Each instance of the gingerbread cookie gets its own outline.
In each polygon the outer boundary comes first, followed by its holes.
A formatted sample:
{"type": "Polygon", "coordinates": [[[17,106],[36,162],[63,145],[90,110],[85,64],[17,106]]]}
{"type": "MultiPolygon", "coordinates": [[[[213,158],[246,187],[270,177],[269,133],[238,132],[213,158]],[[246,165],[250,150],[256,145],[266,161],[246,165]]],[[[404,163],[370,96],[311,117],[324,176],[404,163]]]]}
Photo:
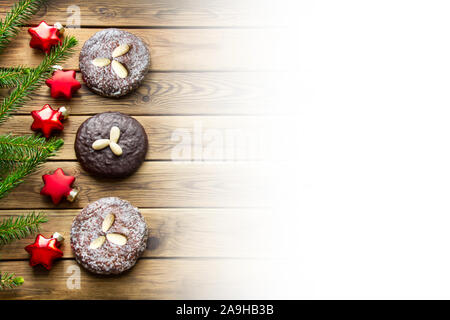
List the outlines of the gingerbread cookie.
{"type": "Polygon", "coordinates": [[[114,28],[110,28],[98,32],[85,42],[79,56],[80,71],[86,84],[93,92],[106,97],[120,97],[138,88],[147,73],[150,61],[149,52],[146,46],[142,40],[136,36],[128,32],[114,28]]]}
{"type": "Polygon", "coordinates": [[[74,219],[71,230],[71,246],[77,262],[89,271],[99,274],[119,274],[133,267],[146,248],[148,236],[148,229],[144,219],[136,207],[134,207],[127,201],[112,197],[100,199],[86,206],[74,219]]]}
{"type": "Polygon", "coordinates": [[[107,178],[120,178],[128,176],[137,170],[145,159],[148,148],[148,139],[144,128],[137,120],[127,115],[117,112],[104,112],[96,115],[86,120],[79,128],[76,135],[75,146],[75,150],[77,158],[83,168],[91,174],[107,178]]]}

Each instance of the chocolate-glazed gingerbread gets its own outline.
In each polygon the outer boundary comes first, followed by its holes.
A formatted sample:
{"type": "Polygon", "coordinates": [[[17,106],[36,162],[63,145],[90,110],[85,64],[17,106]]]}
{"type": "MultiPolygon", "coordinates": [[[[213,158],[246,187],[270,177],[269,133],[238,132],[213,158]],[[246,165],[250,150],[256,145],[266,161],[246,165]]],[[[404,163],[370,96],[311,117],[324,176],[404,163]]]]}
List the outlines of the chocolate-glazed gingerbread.
{"type": "Polygon", "coordinates": [[[145,156],[148,150],[148,139],[144,128],[137,120],[127,115],[117,112],[104,112],[96,115],[86,120],[79,128],[76,135],[75,148],[75,152],[78,160],[83,168],[88,172],[94,175],[106,178],[122,178],[130,175],[136,171],[145,159],[145,156]],[[109,141],[113,127],[117,127],[120,134],[117,142],[109,141]],[[94,143],[99,144],[100,140],[106,140],[104,144],[98,149],[94,143]],[[121,153],[115,152],[120,148],[121,153]]]}
{"type": "Polygon", "coordinates": [[[106,97],[120,97],[138,88],[147,73],[150,61],[149,52],[144,42],[138,37],[128,32],[113,28],[109,28],[98,32],[85,42],[79,56],[79,64],[83,79],[86,84],[93,92],[106,97]]]}
{"type": "Polygon", "coordinates": [[[133,267],[146,248],[148,236],[148,229],[145,221],[140,212],[127,201],[112,197],[100,199],[86,206],[74,219],[71,230],[71,246],[77,262],[90,271],[99,274],[119,274],[133,267]],[[113,236],[122,237],[123,242],[115,241],[113,236]],[[105,228],[104,220],[112,217],[109,222],[111,222],[106,224],[107,228],[105,228]]]}

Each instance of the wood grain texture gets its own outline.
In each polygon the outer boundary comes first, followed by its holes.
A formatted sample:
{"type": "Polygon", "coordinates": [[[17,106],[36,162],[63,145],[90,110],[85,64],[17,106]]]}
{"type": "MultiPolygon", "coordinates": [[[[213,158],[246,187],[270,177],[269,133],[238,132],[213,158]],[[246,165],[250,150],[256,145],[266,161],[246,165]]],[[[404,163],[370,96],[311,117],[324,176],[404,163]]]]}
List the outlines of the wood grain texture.
{"type": "MultiPolygon", "coordinates": [[[[149,239],[147,248],[142,257],[172,258],[177,257],[258,257],[267,256],[269,251],[269,244],[254,237],[256,232],[266,235],[271,231],[264,227],[264,218],[268,219],[268,213],[261,209],[191,209],[182,208],[178,209],[139,209],[145,219],[149,228],[149,239]],[[258,228],[255,228],[255,221],[258,221],[258,228]]],[[[73,253],[70,247],[70,231],[73,219],[81,210],[45,210],[49,221],[41,225],[40,232],[47,237],[57,231],[66,239],[61,247],[65,258],[74,258],[73,253]]],[[[1,260],[20,259],[28,260],[29,255],[23,248],[34,241],[35,234],[26,238],[4,246],[0,256],[1,260]]],[[[0,210],[0,219],[17,216],[23,214],[25,210],[0,210]]]]}
{"type": "MultiPolygon", "coordinates": [[[[134,116],[143,125],[147,133],[149,142],[149,151],[146,156],[146,160],[255,160],[262,159],[264,155],[264,142],[269,140],[263,138],[267,131],[269,119],[264,117],[200,117],[194,116],[190,117],[168,116],[134,116]]],[[[64,130],[56,135],[64,139],[65,144],[53,160],[76,160],[74,148],[76,133],[80,126],[89,116],[72,116],[64,122],[64,130]]],[[[32,117],[19,115],[9,119],[5,126],[0,126],[0,135],[12,132],[17,135],[26,135],[34,133],[30,128],[33,121],[32,117]]]]}
{"type": "Polygon", "coordinates": [[[255,299],[267,297],[267,290],[262,290],[269,285],[264,273],[270,272],[269,263],[263,260],[238,260],[220,259],[216,260],[204,259],[140,259],[131,270],[119,276],[98,276],[90,273],[81,268],[75,261],[70,259],[57,261],[51,271],[47,271],[39,266],[32,269],[28,264],[28,260],[0,262],[0,268],[5,271],[13,271],[26,279],[22,287],[13,290],[0,292],[0,299],[137,299],[242,299],[251,297],[255,299]],[[74,288],[75,283],[74,278],[75,272],[79,272],[80,278],[79,289],[74,288]]]}
{"type": "Polygon", "coordinates": [[[27,177],[24,183],[17,187],[7,196],[0,201],[1,209],[50,208],[56,208],[48,197],[41,196],[39,192],[43,185],[41,175],[49,173],[60,167],[68,174],[76,176],[75,185],[82,189],[78,200],[72,203],[64,201],[59,204],[58,208],[82,208],[87,204],[100,198],[110,196],[115,196],[126,199],[136,206],[141,208],[158,207],[248,207],[261,206],[265,203],[261,200],[269,198],[264,193],[266,189],[265,182],[268,181],[267,172],[262,164],[249,162],[144,162],[140,169],[131,176],[123,180],[100,179],[92,177],[83,170],[77,162],[66,162],[60,161],[46,163],[35,173],[27,177]]]}
{"type": "MultiPolygon", "coordinates": [[[[273,112],[273,106],[279,104],[279,100],[274,90],[273,79],[269,74],[233,72],[221,73],[214,72],[200,73],[157,73],[152,72],[147,75],[145,80],[138,90],[120,99],[108,99],[96,95],[85,86],[81,78],[81,74],[77,72],[77,79],[82,83],[82,87],[73,97],[70,101],[51,98],[48,87],[44,85],[33,94],[32,100],[26,103],[24,107],[18,110],[17,114],[28,114],[33,110],[48,103],[55,106],[66,105],[71,106],[73,115],[93,115],[103,110],[126,112],[135,115],[200,115],[259,114],[273,112]]],[[[8,93],[8,89],[0,89],[0,93],[3,97],[8,93]]]]}
{"type": "MultiPolygon", "coordinates": [[[[185,26],[206,26],[219,27],[224,26],[228,27],[245,26],[266,26],[274,24],[273,16],[269,10],[269,5],[273,2],[262,0],[243,0],[239,1],[221,0],[158,0],[154,1],[142,0],[133,0],[133,2],[122,0],[109,1],[105,0],[79,0],[68,2],[64,0],[51,0],[32,18],[31,23],[37,24],[43,19],[53,23],[58,21],[65,24],[74,24],[76,16],[80,15],[80,21],[82,26],[185,26]]],[[[0,10],[3,15],[12,4],[14,0],[0,0],[0,10]]]]}
{"type": "MultiPolygon", "coordinates": [[[[276,70],[280,69],[282,62],[274,56],[274,48],[281,48],[284,40],[282,29],[270,29],[266,30],[260,29],[125,29],[142,38],[149,48],[151,59],[151,71],[175,71],[179,70],[188,71],[221,71],[276,70]]],[[[2,54],[0,62],[0,67],[10,67],[20,65],[35,67],[42,61],[43,53],[29,47],[30,37],[24,27],[17,37],[2,54]]],[[[79,69],[78,56],[84,42],[100,29],[94,28],[90,29],[71,29],[66,32],[77,37],[79,44],[75,49],[75,53],[63,66],[68,69],[79,69]]]]}

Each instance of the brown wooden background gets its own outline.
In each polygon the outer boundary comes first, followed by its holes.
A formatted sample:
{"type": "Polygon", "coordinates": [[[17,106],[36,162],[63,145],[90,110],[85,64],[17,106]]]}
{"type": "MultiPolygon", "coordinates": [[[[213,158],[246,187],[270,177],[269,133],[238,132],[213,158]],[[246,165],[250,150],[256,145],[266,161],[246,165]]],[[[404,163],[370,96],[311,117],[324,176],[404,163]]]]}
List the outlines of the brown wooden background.
{"type": "MultiPolygon", "coordinates": [[[[60,136],[65,139],[65,145],[57,155],[0,202],[0,218],[17,215],[34,209],[48,212],[49,222],[43,225],[41,232],[48,236],[56,230],[66,237],[63,249],[65,256],[51,271],[29,267],[27,254],[23,249],[34,237],[15,242],[0,249],[0,269],[24,276],[26,282],[20,289],[0,293],[1,299],[147,299],[243,297],[242,279],[246,279],[246,289],[257,289],[264,282],[253,276],[254,258],[260,255],[261,240],[254,238],[254,229],[261,217],[265,178],[261,170],[261,153],[249,155],[245,153],[247,146],[237,146],[233,154],[206,155],[194,153],[188,161],[172,161],[171,153],[177,142],[171,137],[175,129],[184,128],[193,134],[194,127],[200,124],[203,130],[214,130],[222,134],[228,130],[250,131],[260,137],[262,126],[268,122],[267,114],[276,98],[266,94],[272,88],[264,73],[278,69],[277,60],[268,61],[267,52],[276,45],[278,28],[271,28],[274,22],[268,19],[262,1],[194,0],[143,0],[123,1],[81,0],[75,1],[52,0],[36,15],[31,24],[44,20],[50,24],[70,21],[77,9],[69,8],[72,4],[80,9],[81,28],[68,30],[80,41],[77,52],[63,67],[78,70],[78,54],[84,42],[97,31],[107,27],[119,27],[141,36],[148,45],[151,53],[151,68],[145,82],[136,92],[118,100],[102,98],[89,91],[84,85],[70,102],[50,98],[49,89],[44,85],[16,115],[0,127],[0,133],[30,134],[31,112],[48,102],[54,107],[65,105],[72,107],[72,114],[60,136]],[[81,269],[81,289],[71,289],[66,285],[76,265],[71,251],[69,235],[72,219],[85,204],[105,196],[117,196],[128,200],[141,209],[151,230],[148,250],[132,270],[119,277],[98,277],[81,269]],[[119,181],[95,179],[79,168],[73,150],[74,135],[81,122],[91,115],[106,111],[120,111],[132,115],[144,125],[149,136],[150,149],[145,162],[135,175],[119,181]],[[79,199],[73,203],[63,202],[56,207],[38,192],[42,186],[41,175],[59,167],[77,177],[76,184],[82,190],[79,199]]],[[[0,57],[0,67],[38,64],[42,58],[41,53],[28,47],[29,37],[25,29],[0,57]]],[[[0,0],[0,11],[3,16],[14,1],[0,0]]],[[[203,141],[204,148],[209,141],[203,141]]]]}

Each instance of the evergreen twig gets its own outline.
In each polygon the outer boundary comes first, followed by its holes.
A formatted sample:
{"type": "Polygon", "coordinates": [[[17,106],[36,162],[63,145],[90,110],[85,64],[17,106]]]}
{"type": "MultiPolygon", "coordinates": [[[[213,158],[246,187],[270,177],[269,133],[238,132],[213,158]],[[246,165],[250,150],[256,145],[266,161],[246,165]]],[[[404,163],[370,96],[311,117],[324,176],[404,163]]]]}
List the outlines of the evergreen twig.
{"type": "Polygon", "coordinates": [[[46,215],[42,213],[37,213],[33,212],[26,215],[22,215],[15,218],[12,217],[6,218],[0,221],[0,246],[10,243],[15,240],[18,240],[24,238],[33,233],[38,231],[39,225],[48,221],[46,215]]]}
{"type": "Polygon", "coordinates": [[[20,26],[24,24],[28,20],[38,11],[40,7],[46,0],[21,0],[14,4],[11,10],[7,13],[5,17],[0,23],[0,52],[6,47],[13,37],[15,37],[20,30],[20,26]]]}
{"type": "Polygon", "coordinates": [[[14,136],[10,135],[0,135],[0,179],[0,198],[4,197],[9,191],[21,183],[26,176],[33,172],[44,162],[50,157],[54,155],[57,150],[63,145],[63,140],[54,138],[47,140],[43,137],[35,136],[14,136]]]}
{"type": "Polygon", "coordinates": [[[28,96],[42,84],[45,79],[49,78],[52,72],[52,66],[58,64],[67,58],[73,51],[73,47],[77,45],[77,40],[73,37],[68,37],[64,39],[62,44],[52,48],[51,52],[48,54],[37,68],[31,70],[28,74],[24,75],[18,87],[14,89],[8,97],[5,97],[0,105],[0,123],[4,122],[11,114],[12,112],[21,107],[29,98],[28,96]]]}
{"type": "Polygon", "coordinates": [[[23,277],[18,276],[17,278],[14,273],[10,273],[6,272],[2,273],[0,271],[0,291],[8,289],[11,289],[20,286],[24,283],[24,281],[23,277]]]}

